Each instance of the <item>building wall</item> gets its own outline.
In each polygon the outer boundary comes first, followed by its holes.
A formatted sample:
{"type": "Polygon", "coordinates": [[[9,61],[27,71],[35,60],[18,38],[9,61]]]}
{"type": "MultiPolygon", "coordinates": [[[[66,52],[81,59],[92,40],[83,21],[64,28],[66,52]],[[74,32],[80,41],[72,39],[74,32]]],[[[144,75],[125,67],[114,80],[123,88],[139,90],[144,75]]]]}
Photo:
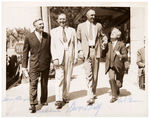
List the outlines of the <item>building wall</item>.
{"type": "Polygon", "coordinates": [[[40,7],[38,6],[33,6],[26,4],[25,5],[21,3],[17,3],[19,4],[8,2],[10,3],[4,3],[2,7],[3,7],[3,12],[2,10],[3,16],[3,27],[6,28],[11,28],[20,27],[24,28],[22,27],[31,28],[29,29],[33,30],[33,26],[32,24],[35,19],[41,18],[40,9],[40,7]]]}
{"type": "MultiPolygon", "coordinates": [[[[5,33],[6,35],[6,29],[24,28],[24,27],[31,30],[32,31],[34,30],[33,23],[34,20],[37,19],[41,18],[41,15],[40,6],[35,6],[32,4],[25,4],[20,2],[20,3],[15,2],[17,3],[9,2],[10,3],[5,2],[4,4],[3,2],[2,11],[2,19],[3,17],[2,21],[2,25],[3,31],[2,29],[3,35],[4,33],[3,39],[6,39],[5,33]]],[[[15,48],[11,48],[7,50],[7,54],[10,56],[12,55],[16,55],[16,53],[14,49],[15,48]]],[[[6,43],[6,42],[7,41],[3,40],[3,44],[7,44],[6,43]]],[[[6,46],[4,45],[3,45],[3,47],[6,46]]],[[[6,48],[2,48],[5,49],[6,49],[6,48]]]]}
{"type": "MultiPolygon", "coordinates": [[[[144,47],[144,39],[146,44],[148,39],[147,30],[147,11],[146,7],[131,7],[131,64],[129,72],[130,74],[130,79],[135,82],[138,82],[137,73],[138,75],[138,68],[136,63],[137,59],[137,50],[143,47],[144,47]]],[[[145,58],[147,57],[147,53],[145,56],[146,56],[145,58]]]]}

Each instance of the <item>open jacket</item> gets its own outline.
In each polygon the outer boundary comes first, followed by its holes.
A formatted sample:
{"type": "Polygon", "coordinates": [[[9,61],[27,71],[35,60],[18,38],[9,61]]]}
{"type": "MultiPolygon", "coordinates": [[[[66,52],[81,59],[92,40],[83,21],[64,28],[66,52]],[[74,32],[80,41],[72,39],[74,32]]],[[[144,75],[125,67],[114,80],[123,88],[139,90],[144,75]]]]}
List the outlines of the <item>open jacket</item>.
{"type": "MultiPolygon", "coordinates": [[[[59,61],[59,65],[62,64],[64,56],[64,49],[65,51],[64,45],[62,31],[62,27],[58,26],[60,27],[57,27],[53,29],[50,31],[51,35],[51,47],[52,59],[54,60],[58,59],[59,61]]],[[[65,29],[67,40],[67,45],[68,49],[67,47],[68,53],[70,55],[68,55],[71,59],[72,63],[76,57],[77,58],[78,53],[77,48],[77,42],[75,29],[70,27],[65,27],[65,29]]]]}
{"type": "MultiPolygon", "coordinates": [[[[80,23],[78,26],[77,31],[77,38],[81,43],[81,50],[83,50],[84,58],[87,59],[89,51],[88,38],[88,30],[86,22],[82,22],[84,23],[80,23]]],[[[96,58],[100,58],[102,55],[102,51],[101,47],[102,41],[103,36],[105,36],[102,32],[102,25],[99,23],[95,23],[94,26],[95,32],[94,36],[96,40],[95,41],[95,54],[96,58]]]]}
{"type": "Polygon", "coordinates": [[[110,67],[110,65],[114,66],[117,71],[121,73],[122,72],[124,72],[125,68],[124,62],[127,60],[127,50],[124,43],[121,41],[117,41],[116,46],[115,44],[114,50],[112,44],[113,43],[109,42],[106,50],[107,50],[106,58],[106,62],[105,73],[107,73],[109,71],[110,67]],[[115,51],[119,51],[121,55],[119,57],[115,52],[115,51]]]}

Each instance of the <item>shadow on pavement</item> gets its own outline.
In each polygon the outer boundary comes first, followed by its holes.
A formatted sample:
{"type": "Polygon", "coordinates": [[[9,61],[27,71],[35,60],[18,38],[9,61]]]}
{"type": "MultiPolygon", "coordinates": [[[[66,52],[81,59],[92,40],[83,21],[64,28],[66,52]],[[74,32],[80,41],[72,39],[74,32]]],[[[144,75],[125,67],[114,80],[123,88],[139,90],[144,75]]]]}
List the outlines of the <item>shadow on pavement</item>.
{"type": "Polygon", "coordinates": [[[131,92],[130,92],[125,89],[120,89],[120,97],[127,96],[131,95],[131,92]]]}
{"type": "MultiPolygon", "coordinates": [[[[87,96],[87,91],[85,90],[81,90],[79,91],[73,92],[70,94],[70,98],[71,100],[79,98],[86,96],[87,96]]],[[[97,96],[102,95],[106,93],[107,93],[110,88],[105,87],[103,88],[98,88],[96,92],[98,92],[96,94],[97,96]]]]}
{"type": "MultiPolygon", "coordinates": [[[[47,100],[47,102],[48,104],[55,101],[55,96],[53,95],[54,96],[49,96],[47,100]]],[[[36,108],[38,110],[39,110],[44,106],[39,104],[38,105],[36,108]]]]}
{"type": "Polygon", "coordinates": [[[102,87],[104,88],[99,88],[96,90],[96,94],[97,96],[102,95],[108,92],[109,89],[110,91],[110,88],[106,87],[102,87]]]}
{"type": "Polygon", "coordinates": [[[78,91],[70,93],[70,100],[76,99],[79,98],[86,96],[87,93],[86,90],[81,90],[79,91],[78,91]]]}

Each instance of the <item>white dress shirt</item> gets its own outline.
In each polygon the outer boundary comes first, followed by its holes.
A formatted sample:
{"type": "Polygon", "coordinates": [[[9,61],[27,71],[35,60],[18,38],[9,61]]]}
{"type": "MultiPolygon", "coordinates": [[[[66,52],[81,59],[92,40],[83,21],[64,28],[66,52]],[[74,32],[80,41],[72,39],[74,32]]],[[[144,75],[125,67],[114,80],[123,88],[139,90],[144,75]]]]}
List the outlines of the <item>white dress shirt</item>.
{"type": "Polygon", "coordinates": [[[112,42],[113,48],[114,49],[116,45],[117,41],[118,40],[116,40],[112,42]]]}
{"type": "Polygon", "coordinates": [[[39,32],[35,31],[34,31],[36,36],[40,42],[41,44],[42,37],[42,33],[40,34],[39,32]]]}

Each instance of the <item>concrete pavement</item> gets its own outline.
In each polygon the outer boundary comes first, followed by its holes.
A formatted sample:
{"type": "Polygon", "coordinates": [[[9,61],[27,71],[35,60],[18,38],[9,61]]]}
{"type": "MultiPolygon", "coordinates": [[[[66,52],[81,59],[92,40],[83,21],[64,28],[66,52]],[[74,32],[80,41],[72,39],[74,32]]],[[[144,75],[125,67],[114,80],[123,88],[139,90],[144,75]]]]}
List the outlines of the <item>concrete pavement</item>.
{"type": "MultiPolygon", "coordinates": [[[[29,116],[39,116],[37,117],[46,116],[108,116],[124,116],[146,116],[148,113],[148,102],[147,97],[148,99],[147,91],[144,91],[138,88],[138,85],[136,81],[137,76],[132,76],[131,72],[130,75],[125,75],[124,80],[124,82],[119,99],[114,103],[110,103],[111,96],[110,93],[110,88],[108,79],[108,75],[104,75],[105,67],[104,63],[100,63],[99,76],[97,88],[97,95],[98,99],[95,100],[95,104],[91,105],[93,106],[88,106],[86,102],[87,101],[86,92],[86,84],[84,72],[82,64],[75,67],[74,68],[73,73],[70,90],[70,97],[71,101],[62,108],[63,109],[57,110],[55,107],[55,80],[53,79],[49,80],[48,85],[49,89],[48,90],[48,106],[40,107],[40,105],[37,106],[38,111],[34,114],[31,114],[29,110],[28,111],[29,105],[29,84],[27,83],[22,84],[16,87],[10,89],[6,91],[6,96],[3,97],[2,101],[3,111],[2,109],[3,115],[2,113],[3,116],[16,117],[20,116],[24,117],[29,116]]],[[[38,93],[38,99],[40,96],[40,86],[39,84],[38,93]]]]}

